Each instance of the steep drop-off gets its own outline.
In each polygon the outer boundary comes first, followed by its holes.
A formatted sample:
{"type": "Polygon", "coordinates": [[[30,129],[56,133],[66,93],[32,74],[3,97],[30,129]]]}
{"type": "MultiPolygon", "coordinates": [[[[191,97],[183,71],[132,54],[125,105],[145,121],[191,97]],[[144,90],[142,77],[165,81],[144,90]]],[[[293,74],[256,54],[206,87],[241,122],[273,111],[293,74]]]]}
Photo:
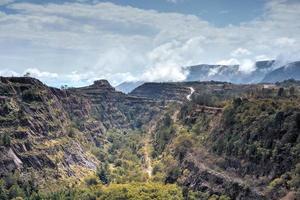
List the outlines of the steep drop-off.
{"type": "Polygon", "coordinates": [[[94,173],[100,162],[91,152],[93,146],[98,147],[103,146],[107,141],[107,131],[113,129],[118,129],[124,131],[139,128],[157,115],[163,107],[157,102],[149,99],[127,96],[114,90],[107,81],[96,81],[92,86],[81,88],[60,90],[55,88],[50,88],[35,79],[23,77],[21,78],[5,78],[1,77],[0,88],[0,130],[1,136],[0,171],[0,175],[3,176],[18,170],[25,176],[34,173],[38,178],[40,185],[45,185],[56,179],[61,180],[69,178],[81,179],[91,173],[94,173]]]}
{"type": "Polygon", "coordinates": [[[105,80],[95,81],[93,85],[80,88],[57,89],[49,87],[35,79],[26,77],[14,78],[0,77],[0,86],[0,195],[2,199],[33,197],[38,194],[40,198],[52,199],[58,196],[62,199],[135,199],[137,196],[144,200],[153,195],[160,199],[264,199],[299,198],[300,178],[299,154],[300,155],[299,141],[300,135],[299,84],[293,80],[276,84],[239,85],[223,82],[146,83],[127,95],[117,91],[105,80]]]}

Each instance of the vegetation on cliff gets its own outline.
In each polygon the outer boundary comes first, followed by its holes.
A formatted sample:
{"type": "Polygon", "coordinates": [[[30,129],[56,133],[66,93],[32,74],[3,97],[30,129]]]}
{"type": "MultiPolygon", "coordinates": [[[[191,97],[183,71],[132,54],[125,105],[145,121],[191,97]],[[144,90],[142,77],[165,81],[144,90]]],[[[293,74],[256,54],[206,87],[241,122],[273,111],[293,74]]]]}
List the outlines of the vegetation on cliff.
{"type": "Polygon", "coordinates": [[[287,195],[298,198],[300,185],[299,146],[300,123],[299,84],[294,81],[288,81],[274,85],[237,85],[219,82],[154,84],[150,83],[140,87],[132,93],[138,96],[125,95],[114,90],[107,81],[96,81],[93,85],[82,88],[66,88],[62,90],[47,87],[35,79],[24,77],[22,78],[1,78],[0,87],[0,199],[163,199],[185,199],[189,200],[200,199],[275,199],[287,195]],[[189,102],[186,98],[190,87],[196,89],[189,102]],[[157,94],[152,94],[155,88],[160,88],[157,94]]]}

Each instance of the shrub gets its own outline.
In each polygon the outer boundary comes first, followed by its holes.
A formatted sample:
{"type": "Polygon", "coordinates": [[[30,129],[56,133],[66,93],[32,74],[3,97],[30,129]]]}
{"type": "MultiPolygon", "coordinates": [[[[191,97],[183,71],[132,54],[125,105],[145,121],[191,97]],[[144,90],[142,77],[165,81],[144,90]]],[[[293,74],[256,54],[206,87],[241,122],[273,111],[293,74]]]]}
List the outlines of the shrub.
{"type": "Polygon", "coordinates": [[[18,197],[25,197],[24,191],[20,187],[20,186],[16,184],[12,186],[11,186],[8,192],[9,192],[9,195],[8,195],[10,199],[12,199],[18,197]]]}
{"type": "Polygon", "coordinates": [[[97,185],[98,183],[97,178],[93,176],[86,178],[85,181],[86,185],[89,186],[97,185]]]}
{"type": "Polygon", "coordinates": [[[5,133],[2,137],[2,145],[7,146],[5,147],[9,147],[11,144],[11,138],[9,134],[7,133],[5,133]]]}
{"type": "Polygon", "coordinates": [[[194,141],[191,135],[187,134],[183,134],[185,135],[181,135],[176,138],[174,144],[175,148],[174,155],[180,160],[178,161],[182,161],[188,151],[193,148],[194,144],[194,141]]]}
{"type": "Polygon", "coordinates": [[[108,167],[102,167],[101,165],[101,167],[97,169],[97,175],[100,181],[104,184],[109,184],[110,182],[110,177],[108,167]]]}

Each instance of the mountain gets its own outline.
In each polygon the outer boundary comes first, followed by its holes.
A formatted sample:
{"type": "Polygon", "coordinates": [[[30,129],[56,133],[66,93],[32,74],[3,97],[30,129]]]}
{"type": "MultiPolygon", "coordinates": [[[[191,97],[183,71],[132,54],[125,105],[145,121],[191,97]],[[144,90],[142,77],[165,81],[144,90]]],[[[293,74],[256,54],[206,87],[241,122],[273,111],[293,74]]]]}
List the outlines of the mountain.
{"type": "Polygon", "coordinates": [[[286,199],[299,199],[300,193],[300,134],[300,85],[296,80],[275,84],[236,84],[215,81],[197,82],[145,83],[127,94],[118,91],[105,80],[99,80],[86,87],[60,89],[49,87],[36,79],[28,77],[0,77],[0,199],[148,199],[154,198],[163,200],[204,199],[243,199],[247,200],[286,199]]]}
{"type": "Polygon", "coordinates": [[[188,75],[186,79],[186,81],[208,81],[212,80],[217,81],[228,81],[232,80],[234,76],[238,73],[238,65],[211,65],[201,64],[203,65],[191,66],[184,69],[188,72],[188,75]]]}
{"type": "MultiPolygon", "coordinates": [[[[239,70],[239,65],[212,65],[204,64],[186,67],[184,67],[184,71],[186,72],[187,76],[184,82],[199,81],[219,81],[236,83],[240,84],[253,83],[258,83],[262,81],[266,74],[273,70],[272,66],[277,62],[273,60],[268,60],[266,61],[260,61],[256,62],[255,67],[256,70],[248,74],[242,73],[239,70]]],[[[120,91],[126,94],[131,92],[146,82],[140,81],[135,82],[124,82],[116,86],[116,90],[120,91]]]]}
{"type": "Polygon", "coordinates": [[[271,61],[259,61],[255,63],[255,69],[253,72],[249,73],[243,73],[239,71],[239,65],[206,65],[204,64],[195,66],[187,67],[184,69],[187,71],[188,75],[186,79],[186,81],[208,81],[212,80],[217,81],[223,81],[235,83],[257,83],[261,81],[267,73],[271,71],[272,67],[275,62],[274,60],[269,60],[271,61]]]}
{"type": "Polygon", "coordinates": [[[272,83],[279,82],[290,79],[300,80],[300,61],[296,62],[290,63],[286,65],[276,69],[275,70],[270,72],[267,74],[266,75],[262,81],[263,82],[268,83],[272,83]]]}
{"type": "MultiPolygon", "coordinates": [[[[263,61],[257,61],[255,64],[255,70],[250,73],[244,73],[239,70],[239,65],[212,65],[204,64],[186,67],[183,68],[187,75],[185,82],[200,81],[216,81],[229,82],[239,84],[248,84],[264,82],[274,83],[278,81],[282,81],[287,80],[293,78],[297,79],[299,72],[297,72],[298,65],[297,62],[289,64],[292,66],[297,65],[292,69],[283,71],[282,68],[287,68],[287,66],[282,67],[274,71],[274,66],[280,65],[280,62],[273,60],[267,60],[263,61]],[[281,73],[283,73],[282,78],[279,78],[281,73]],[[295,75],[292,71],[296,70],[295,75]],[[275,77],[272,80],[272,76],[277,76],[275,77]]],[[[142,80],[137,82],[126,82],[122,83],[116,87],[117,90],[123,92],[127,94],[133,91],[144,83],[142,80]]]]}
{"type": "Polygon", "coordinates": [[[143,81],[138,81],[134,82],[124,82],[120,84],[117,87],[116,85],[116,90],[120,91],[126,94],[130,93],[133,90],[144,83],[143,81]]]}
{"type": "Polygon", "coordinates": [[[48,87],[36,79],[25,77],[0,77],[0,129],[1,139],[0,146],[1,150],[0,157],[0,177],[8,175],[12,172],[19,170],[23,178],[28,181],[27,177],[33,174],[35,182],[41,189],[50,186],[55,186],[55,179],[64,180],[72,183],[77,179],[83,178],[88,174],[94,173],[101,162],[92,152],[99,147],[107,143],[107,136],[108,130],[117,129],[124,131],[136,129],[156,116],[160,111],[158,102],[148,99],[129,96],[117,91],[105,80],[96,81],[93,85],[81,88],[72,88],[64,90],[48,87]],[[152,106],[156,108],[148,110],[152,106]],[[47,183],[43,177],[47,177],[47,183]],[[39,171],[43,171],[42,175],[39,171]]]}

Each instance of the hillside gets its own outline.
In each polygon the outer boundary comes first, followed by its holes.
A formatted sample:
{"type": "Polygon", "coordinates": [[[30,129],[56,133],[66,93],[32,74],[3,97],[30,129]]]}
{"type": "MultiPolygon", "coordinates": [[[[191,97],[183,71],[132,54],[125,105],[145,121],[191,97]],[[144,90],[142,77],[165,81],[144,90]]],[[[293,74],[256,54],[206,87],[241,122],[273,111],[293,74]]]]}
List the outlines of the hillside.
{"type": "Polygon", "coordinates": [[[117,91],[105,80],[95,81],[93,85],[79,88],[65,88],[61,90],[49,87],[36,79],[25,77],[0,77],[0,132],[1,136],[0,171],[0,199],[12,199],[18,197],[30,199],[139,199],[220,199],[279,199],[287,196],[297,199],[300,193],[299,154],[300,123],[299,96],[300,89],[297,81],[279,83],[275,85],[269,84],[238,85],[224,82],[213,82],[145,83],[127,95],[117,91]]]}
{"type": "Polygon", "coordinates": [[[300,80],[300,62],[295,62],[286,65],[268,73],[262,81],[262,82],[269,83],[273,82],[271,83],[279,82],[290,79],[300,80]]]}
{"type": "Polygon", "coordinates": [[[248,73],[244,73],[240,71],[240,65],[211,65],[203,64],[194,66],[184,67],[188,74],[186,81],[224,81],[239,84],[257,83],[261,82],[267,73],[271,72],[273,70],[272,66],[277,62],[273,60],[267,60],[265,61],[259,61],[254,64],[254,71],[248,73]]]}

